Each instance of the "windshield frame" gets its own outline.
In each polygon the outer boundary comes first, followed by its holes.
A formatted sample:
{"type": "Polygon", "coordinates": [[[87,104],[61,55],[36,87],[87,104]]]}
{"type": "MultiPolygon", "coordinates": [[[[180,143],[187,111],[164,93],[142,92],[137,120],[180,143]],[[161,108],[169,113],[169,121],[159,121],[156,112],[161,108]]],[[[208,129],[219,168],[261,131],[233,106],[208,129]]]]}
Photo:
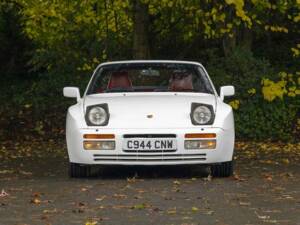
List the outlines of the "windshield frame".
{"type": "MultiPolygon", "coordinates": [[[[164,65],[169,64],[173,64],[194,66],[197,71],[202,78],[206,80],[208,85],[211,87],[207,87],[214,93],[196,92],[198,91],[192,92],[184,92],[182,93],[187,93],[212,94],[216,96],[218,96],[217,92],[207,72],[203,66],[199,63],[195,62],[179,61],[121,61],[119,62],[115,62],[103,63],[98,66],[94,71],[88,84],[84,93],[83,97],[91,95],[106,94],[104,93],[96,93],[88,94],[88,93],[91,88],[91,86],[96,78],[98,79],[98,75],[102,73],[103,69],[104,68],[108,66],[113,66],[117,67],[128,66],[138,64],[143,64],[156,65],[160,64],[164,65]]],[[[128,92],[124,91],[126,92],[109,92],[112,93],[152,93],[150,92],[128,92]]],[[[167,91],[170,93],[177,93],[179,92],[173,91],[167,91]]],[[[157,93],[161,93],[159,92],[154,92],[157,93]]],[[[165,90],[164,93],[166,93],[165,90]]]]}

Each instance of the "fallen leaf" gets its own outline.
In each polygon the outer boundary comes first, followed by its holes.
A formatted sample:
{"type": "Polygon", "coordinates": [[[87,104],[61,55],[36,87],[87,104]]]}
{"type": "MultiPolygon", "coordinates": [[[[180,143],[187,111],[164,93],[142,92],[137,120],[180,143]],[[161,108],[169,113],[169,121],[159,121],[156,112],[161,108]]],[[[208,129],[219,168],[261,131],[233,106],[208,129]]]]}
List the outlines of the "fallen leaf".
{"type": "Polygon", "coordinates": [[[206,176],[208,177],[203,178],[204,181],[211,181],[212,180],[212,176],[210,175],[206,176]]]}
{"type": "Polygon", "coordinates": [[[134,208],[135,207],[131,207],[126,205],[115,205],[111,207],[114,209],[121,209],[128,208],[126,209],[130,208],[134,208]]]}
{"type": "Polygon", "coordinates": [[[263,222],[268,223],[272,223],[277,224],[279,222],[276,220],[272,220],[266,219],[268,220],[263,220],[263,222]]]}
{"type": "Polygon", "coordinates": [[[127,178],[127,182],[132,183],[136,182],[136,178],[139,176],[136,174],[131,178],[127,178]]]}
{"type": "Polygon", "coordinates": [[[285,164],[289,164],[290,163],[289,159],[282,159],[282,162],[285,164]]]}
{"type": "Polygon", "coordinates": [[[0,174],[10,174],[14,172],[13,170],[0,170],[0,174]]]}
{"type": "Polygon", "coordinates": [[[9,195],[7,192],[6,193],[4,189],[3,188],[0,194],[0,197],[5,197],[9,195]]]}
{"type": "Polygon", "coordinates": [[[104,196],[99,197],[101,198],[96,198],[96,201],[102,201],[106,198],[105,194],[104,196]]]}
{"type": "Polygon", "coordinates": [[[259,215],[255,210],[255,213],[259,219],[264,219],[262,220],[268,219],[271,217],[269,216],[265,216],[259,215]]]}
{"type": "Polygon", "coordinates": [[[192,207],[192,211],[195,212],[199,211],[200,210],[196,207],[192,207]]]}
{"type": "Polygon", "coordinates": [[[37,198],[35,198],[30,201],[30,202],[34,204],[40,204],[41,202],[42,201],[37,198]]]}
{"type": "Polygon", "coordinates": [[[19,173],[24,175],[29,176],[33,174],[30,172],[25,171],[21,170],[20,169],[19,173]]]}
{"type": "Polygon", "coordinates": [[[240,202],[238,203],[242,206],[250,206],[252,204],[249,202],[240,202]]]}
{"type": "Polygon", "coordinates": [[[177,180],[176,180],[172,182],[174,183],[172,184],[178,185],[182,184],[177,180]]]}
{"type": "Polygon", "coordinates": [[[288,172],[287,175],[289,177],[294,177],[294,175],[292,173],[288,172]]]}
{"type": "Polygon", "coordinates": [[[89,221],[84,224],[86,225],[96,225],[98,223],[95,221],[89,221]]]}
{"type": "Polygon", "coordinates": [[[207,215],[211,215],[215,212],[212,210],[208,211],[206,211],[205,214],[207,215]]]}
{"type": "Polygon", "coordinates": [[[267,181],[272,181],[273,180],[273,176],[270,174],[265,174],[264,176],[267,181]]]}
{"type": "Polygon", "coordinates": [[[127,198],[127,196],[123,194],[114,194],[113,197],[115,198],[122,199],[127,198]]]}
{"type": "Polygon", "coordinates": [[[233,180],[236,180],[240,182],[246,181],[246,179],[242,178],[237,174],[234,174],[233,178],[235,179],[233,180]]]}
{"type": "Polygon", "coordinates": [[[138,210],[145,209],[146,208],[146,204],[142,203],[144,204],[138,204],[134,206],[133,205],[133,209],[140,209],[138,210]]]}
{"type": "Polygon", "coordinates": [[[274,179],[271,177],[267,177],[267,179],[266,177],[267,181],[272,181],[274,179]]]}
{"type": "Polygon", "coordinates": [[[169,210],[168,209],[167,214],[176,214],[177,213],[176,209],[172,209],[174,210],[169,210]]]}
{"type": "Polygon", "coordinates": [[[43,210],[43,213],[47,214],[56,213],[58,212],[56,208],[55,209],[49,210],[43,210]]]}
{"type": "Polygon", "coordinates": [[[85,203],[81,202],[80,203],[79,201],[78,206],[81,207],[85,206],[85,203]]]}

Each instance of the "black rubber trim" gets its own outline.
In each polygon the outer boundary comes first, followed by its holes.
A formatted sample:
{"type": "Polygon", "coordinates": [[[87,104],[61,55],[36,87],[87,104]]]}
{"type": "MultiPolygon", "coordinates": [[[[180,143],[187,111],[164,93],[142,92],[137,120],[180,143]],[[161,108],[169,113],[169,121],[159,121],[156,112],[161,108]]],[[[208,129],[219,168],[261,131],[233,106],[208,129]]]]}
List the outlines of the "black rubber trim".
{"type": "Polygon", "coordinates": [[[229,161],[227,162],[223,162],[219,164],[217,164],[211,165],[211,175],[214,177],[228,177],[233,175],[234,168],[233,161],[229,161]]]}
{"type": "Polygon", "coordinates": [[[107,103],[102,103],[104,104],[100,104],[87,106],[86,110],[85,119],[88,126],[104,126],[108,125],[109,119],[110,117],[108,105],[107,103]],[[105,122],[103,124],[99,125],[94,124],[90,121],[89,121],[88,117],[89,111],[94,107],[98,107],[96,106],[101,107],[105,110],[107,114],[107,118],[105,122]]]}
{"type": "Polygon", "coordinates": [[[84,165],[76,163],[70,163],[69,172],[69,176],[72,178],[85,178],[90,176],[91,174],[91,166],[89,165],[84,165]]]}
{"type": "Polygon", "coordinates": [[[190,115],[191,121],[193,125],[212,125],[214,121],[215,117],[215,112],[214,114],[213,106],[211,105],[200,103],[192,103],[191,106],[191,111],[190,115]],[[200,124],[195,121],[193,117],[193,111],[194,111],[196,107],[198,107],[199,106],[204,106],[208,107],[212,114],[211,118],[208,122],[204,124],[200,124]]]}
{"type": "Polygon", "coordinates": [[[154,154],[150,155],[138,154],[121,154],[117,155],[107,154],[95,154],[92,156],[97,157],[162,157],[160,156],[166,157],[170,157],[170,156],[174,157],[178,156],[179,157],[198,156],[206,156],[206,154],[205,153],[195,154],[197,153],[194,153],[190,154],[154,154]]]}

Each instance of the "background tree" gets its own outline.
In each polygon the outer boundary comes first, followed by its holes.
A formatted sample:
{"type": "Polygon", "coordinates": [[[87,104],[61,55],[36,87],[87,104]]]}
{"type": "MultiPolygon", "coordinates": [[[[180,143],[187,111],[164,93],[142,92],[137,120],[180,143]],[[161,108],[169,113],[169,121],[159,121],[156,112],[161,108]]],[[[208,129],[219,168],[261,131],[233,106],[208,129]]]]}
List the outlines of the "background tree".
{"type": "MultiPolygon", "coordinates": [[[[299,95],[300,73],[299,69],[300,43],[299,38],[300,0],[253,0],[249,1],[239,0],[98,0],[81,1],[59,0],[3,0],[0,4],[0,37],[1,41],[0,68],[5,75],[0,77],[3,91],[0,101],[5,103],[3,108],[12,108],[9,104],[23,106],[38,112],[42,110],[48,112],[50,105],[56,113],[64,110],[66,100],[61,99],[61,88],[66,85],[76,85],[84,88],[94,68],[100,63],[105,61],[127,59],[182,59],[200,61],[206,66],[217,87],[226,84],[233,84],[236,88],[236,97],[227,100],[235,110],[237,133],[239,138],[274,139],[299,139],[300,128],[299,95]],[[13,92],[8,92],[6,86],[12,86],[13,92]],[[19,76],[23,72],[27,73],[26,79],[19,76]],[[4,100],[8,98],[12,98],[11,103],[4,100]]],[[[31,113],[39,118],[45,114],[31,113]]],[[[14,114],[12,118],[20,116],[14,114]]],[[[54,123],[52,119],[50,125],[54,123]]]]}
{"type": "Polygon", "coordinates": [[[148,8],[148,4],[144,3],[139,0],[134,0],[133,3],[133,13],[134,11],[133,20],[133,58],[136,59],[149,59],[150,57],[150,49],[148,37],[149,37],[149,19],[148,8]]]}
{"type": "Polygon", "coordinates": [[[19,7],[13,3],[5,0],[0,2],[0,56],[0,72],[3,74],[11,74],[16,75],[25,74],[27,69],[26,63],[29,59],[27,53],[31,47],[29,42],[22,32],[22,28],[20,24],[20,18],[18,14],[19,7]]]}

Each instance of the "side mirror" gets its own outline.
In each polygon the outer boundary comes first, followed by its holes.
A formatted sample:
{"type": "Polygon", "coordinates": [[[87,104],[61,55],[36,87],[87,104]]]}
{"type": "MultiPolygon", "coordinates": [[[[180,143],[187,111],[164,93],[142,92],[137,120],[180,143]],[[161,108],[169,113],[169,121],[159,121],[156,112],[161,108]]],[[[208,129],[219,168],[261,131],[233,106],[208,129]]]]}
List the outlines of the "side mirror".
{"type": "Polygon", "coordinates": [[[223,102],[225,96],[232,96],[236,93],[235,92],[234,86],[222,86],[220,89],[220,97],[223,102]]]}
{"type": "Polygon", "coordinates": [[[80,99],[80,92],[78,87],[64,87],[63,89],[63,93],[64,97],[75,98],[77,99],[77,103],[80,99]]]}

